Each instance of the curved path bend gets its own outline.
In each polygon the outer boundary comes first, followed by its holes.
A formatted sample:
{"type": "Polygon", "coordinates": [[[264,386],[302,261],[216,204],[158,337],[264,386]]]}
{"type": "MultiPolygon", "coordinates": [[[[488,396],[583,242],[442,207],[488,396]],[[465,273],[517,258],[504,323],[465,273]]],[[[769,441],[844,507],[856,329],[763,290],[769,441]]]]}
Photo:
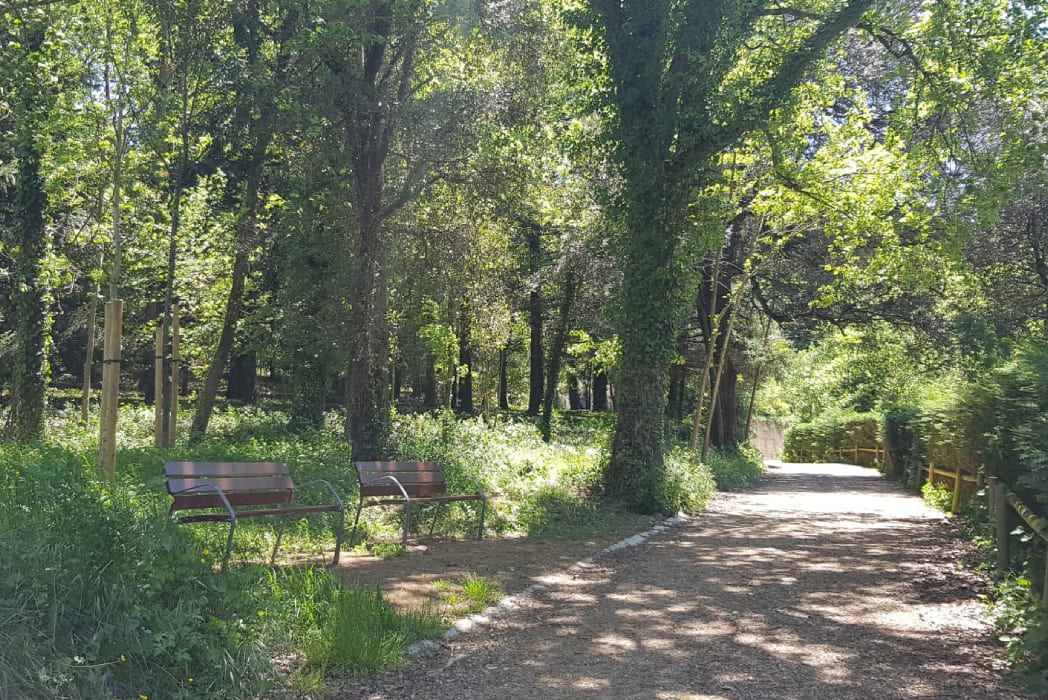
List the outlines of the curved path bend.
{"type": "Polygon", "coordinates": [[[719,495],[708,511],[669,529],[641,545],[604,554],[575,573],[574,578],[536,593],[515,609],[442,645],[441,651],[418,658],[409,668],[338,689],[341,700],[455,699],[530,700],[649,698],[657,700],[861,700],[917,698],[1012,700],[1030,697],[1005,682],[979,596],[983,583],[961,564],[965,545],[944,517],[872,470],[843,465],[775,464],[749,491],[719,495]]]}

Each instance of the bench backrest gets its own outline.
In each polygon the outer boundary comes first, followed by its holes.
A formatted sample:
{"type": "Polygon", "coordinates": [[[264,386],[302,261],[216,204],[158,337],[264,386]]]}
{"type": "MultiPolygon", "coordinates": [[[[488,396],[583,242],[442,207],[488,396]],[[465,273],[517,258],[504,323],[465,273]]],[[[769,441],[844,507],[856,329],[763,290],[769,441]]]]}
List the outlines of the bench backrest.
{"type": "Polygon", "coordinates": [[[281,504],[291,504],[294,500],[294,486],[287,465],[282,463],[248,462],[168,462],[164,466],[168,492],[173,496],[172,511],[208,508],[224,508],[222,500],[214,490],[203,488],[206,484],[212,484],[222,490],[232,507],[281,504]]]}
{"type": "Polygon", "coordinates": [[[434,462],[356,462],[355,465],[360,488],[360,497],[387,496],[398,496],[402,495],[397,486],[384,477],[394,476],[400,483],[409,496],[438,496],[446,493],[446,478],[439,464],[434,462]]]}

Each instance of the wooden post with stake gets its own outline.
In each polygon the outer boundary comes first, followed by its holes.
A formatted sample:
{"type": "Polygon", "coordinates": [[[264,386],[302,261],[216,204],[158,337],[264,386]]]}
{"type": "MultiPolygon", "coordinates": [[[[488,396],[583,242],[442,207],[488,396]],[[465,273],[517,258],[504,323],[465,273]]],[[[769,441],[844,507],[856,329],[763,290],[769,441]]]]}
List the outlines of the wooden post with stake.
{"type": "Polygon", "coordinates": [[[103,382],[101,403],[99,471],[107,476],[110,481],[115,481],[116,435],[119,407],[119,395],[123,300],[113,299],[105,305],[105,317],[103,359],[103,382]]]}

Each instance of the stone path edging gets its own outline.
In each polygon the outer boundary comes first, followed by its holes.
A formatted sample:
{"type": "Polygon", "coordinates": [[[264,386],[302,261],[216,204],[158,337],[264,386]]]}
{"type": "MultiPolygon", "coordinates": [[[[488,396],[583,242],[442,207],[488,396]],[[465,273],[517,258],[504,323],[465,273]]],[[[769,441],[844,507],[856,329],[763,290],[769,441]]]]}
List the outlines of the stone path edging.
{"type": "MultiPolygon", "coordinates": [[[[595,560],[608,553],[626,548],[639,546],[652,537],[687,521],[688,517],[683,513],[679,513],[646,531],[622,540],[607,547],[593,555],[578,561],[560,573],[547,575],[517,594],[503,598],[500,602],[491,606],[480,612],[456,621],[442,636],[442,641],[449,641],[461,634],[491,623],[494,618],[513,610],[536,593],[560,584],[570,579],[571,575],[593,564],[595,560]]],[[[424,640],[411,645],[405,654],[410,658],[438,651],[441,647],[440,641],[424,640]]]]}

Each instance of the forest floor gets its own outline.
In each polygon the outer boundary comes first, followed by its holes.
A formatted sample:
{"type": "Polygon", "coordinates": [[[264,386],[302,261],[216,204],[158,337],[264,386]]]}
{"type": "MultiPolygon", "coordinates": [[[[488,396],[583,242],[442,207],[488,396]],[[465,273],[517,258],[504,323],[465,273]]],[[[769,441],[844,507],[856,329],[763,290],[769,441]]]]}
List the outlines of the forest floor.
{"type": "MultiPolygon", "coordinates": [[[[772,464],[767,475],[746,491],[719,495],[707,512],[676,523],[640,545],[604,553],[551,586],[541,588],[512,607],[414,659],[407,668],[333,688],[338,700],[423,698],[522,700],[576,698],[645,698],[676,700],[963,698],[967,700],[1016,700],[1030,697],[1005,681],[1000,647],[993,640],[981,594],[987,594],[987,582],[967,564],[971,553],[955,524],[873,470],[834,464],[772,464]]],[[[377,566],[350,556],[344,572],[352,579],[374,581],[401,606],[417,605],[431,595],[433,578],[463,568],[504,581],[509,594],[600,550],[604,543],[493,541],[431,543],[377,566]]]]}

